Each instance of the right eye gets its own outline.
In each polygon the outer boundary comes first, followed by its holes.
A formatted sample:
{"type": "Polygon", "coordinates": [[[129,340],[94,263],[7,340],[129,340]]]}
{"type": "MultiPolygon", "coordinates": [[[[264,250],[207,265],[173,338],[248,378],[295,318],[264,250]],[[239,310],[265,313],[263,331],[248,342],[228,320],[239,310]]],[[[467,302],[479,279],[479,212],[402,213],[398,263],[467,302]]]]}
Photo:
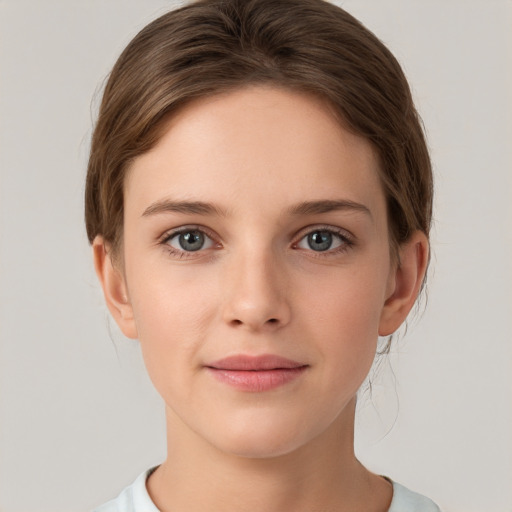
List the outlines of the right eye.
{"type": "Polygon", "coordinates": [[[170,236],[166,238],[165,243],[175,250],[181,252],[192,252],[212,248],[215,242],[202,231],[198,229],[183,229],[170,234],[170,236]]]}

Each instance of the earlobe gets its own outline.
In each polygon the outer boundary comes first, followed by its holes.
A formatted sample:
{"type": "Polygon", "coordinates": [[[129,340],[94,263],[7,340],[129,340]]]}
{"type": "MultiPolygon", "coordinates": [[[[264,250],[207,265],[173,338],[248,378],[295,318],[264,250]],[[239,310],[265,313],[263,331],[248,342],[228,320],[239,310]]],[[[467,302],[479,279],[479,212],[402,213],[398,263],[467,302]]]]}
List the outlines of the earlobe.
{"type": "Polygon", "coordinates": [[[390,291],[385,301],[381,314],[379,329],[379,336],[387,336],[396,331],[405,320],[416,300],[425,276],[429,257],[429,245],[427,237],[422,231],[416,231],[407,242],[401,245],[399,251],[399,263],[390,276],[390,291]]]}
{"type": "Polygon", "coordinates": [[[132,307],[129,298],[125,278],[122,272],[112,260],[112,255],[107,244],[101,236],[96,236],[92,244],[95,269],[102,288],[107,306],[112,316],[125,336],[134,339],[138,337],[132,307]]]}

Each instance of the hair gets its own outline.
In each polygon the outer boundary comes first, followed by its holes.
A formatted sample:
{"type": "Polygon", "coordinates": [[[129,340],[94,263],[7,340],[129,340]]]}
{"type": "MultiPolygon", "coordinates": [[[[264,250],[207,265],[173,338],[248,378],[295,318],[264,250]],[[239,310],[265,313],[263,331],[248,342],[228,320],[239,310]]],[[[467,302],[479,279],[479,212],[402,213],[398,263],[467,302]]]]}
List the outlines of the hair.
{"type": "Polygon", "coordinates": [[[128,45],[114,65],[105,87],[98,118],[93,134],[87,173],[85,196],[85,220],[89,242],[100,234],[116,255],[122,241],[123,227],[123,183],[131,161],[153,148],[163,134],[166,122],[177,110],[195,99],[222,93],[252,85],[270,85],[311,94],[325,101],[336,114],[345,127],[368,140],[376,151],[379,159],[379,172],[387,203],[391,247],[397,249],[417,229],[429,235],[432,213],[433,184],[431,164],[421,121],[415,108],[408,83],[396,59],[378,38],[347,12],[324,0],[200,0],[163,15],[142,29],[128,45]]]}

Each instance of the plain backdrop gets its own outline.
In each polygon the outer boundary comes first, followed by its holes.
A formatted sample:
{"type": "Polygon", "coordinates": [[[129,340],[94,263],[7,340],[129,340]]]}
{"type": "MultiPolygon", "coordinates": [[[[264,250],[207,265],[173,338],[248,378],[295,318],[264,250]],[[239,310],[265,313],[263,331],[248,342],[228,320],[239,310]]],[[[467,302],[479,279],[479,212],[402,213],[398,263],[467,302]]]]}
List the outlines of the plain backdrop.
{"type": "MultiPolygon", "coordinates": [[[[136,342],[124,339],[108,316],[94,273],[82,220],[84,179],[88,147],[102,83],[118,54],[139,29],[177,3],[161,0],[0,0],[0,465],[0,512],[83,512],[114,496],[144,470],[165,457],[164,407],[145,374],[136,342]]],[[[512,123],[512,2],[508,0],[347,0],[338,3],[360,19],[390,47],[404,67],[426,127],[434,163],[437,191],[428,301],[424,314],[410,325],[408,335],[398,342],[375,379],[373,399],[363,393],[357,424],[357,454],[367,466],[433,498],[445,512],[512,512],[512,123]]]]}

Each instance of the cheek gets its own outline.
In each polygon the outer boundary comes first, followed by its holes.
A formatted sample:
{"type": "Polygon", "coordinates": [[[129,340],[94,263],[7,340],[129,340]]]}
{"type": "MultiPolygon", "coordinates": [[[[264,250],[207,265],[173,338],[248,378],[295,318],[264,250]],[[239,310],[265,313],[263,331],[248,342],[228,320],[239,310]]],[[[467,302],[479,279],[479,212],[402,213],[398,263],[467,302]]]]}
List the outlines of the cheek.
{"type": "Polygon", "coordinates": [[[129,285],[130,296],[140,338],[145,339],[149,333],[156,335],[160,332],[169,334],[170,331],[178,336],[183,332],[202,330],[207,320],[213,313],[212,309],[216,301],[216,295],[219,291],[217,287],[211,280],[202,278],[201,273],[193,267],[165,265],[165,261],[152,265],[147,269],[139,270],[135,260],[132,270],[129,285]]]}
{"type": "Polygon", "coordinates": [[[309,320],[307,328],[309,338],[318,340],[318,344],[326,370],[323,374],[326,384],[330,380],[350,382],[357,389],[366,376],[373,362],[377,345],[380,316],[384,299],[386,285],[385,274],[375,267],[369,267],[356,272],[341,271],[323,284],[323,292],[319,293],[319,287],[309,287],[309,299],[302,313],[302,317],[309,320]]]}
{"type": "Polygon", "coordinates": [[[197,363],[196,353],[203,342],[216,315],[217,289],[188,268],[173,269],[165,265],[155,265],[147,272],[132,272],[129,287],[135,321],[143,355],[148,372],[156,387],[162,392],[162,387],[173,377],[178,378],[182,372],[187,371],[197,363]]]}
{"type": "Polygon", "coordinates": [[[344,338],[351,338],[355,340],[359,337],[365,338],[369,335],[378,335],[378,324],[386,293],[388,272],[385,265],[376,263],[358,267],[342,268],[330,272],[316,281],[315,285],[305,280],[301,294],[306,298],[304,304],[309,312],[308,316],[318,318],[318,325],[330,326],[344,338]]]}

